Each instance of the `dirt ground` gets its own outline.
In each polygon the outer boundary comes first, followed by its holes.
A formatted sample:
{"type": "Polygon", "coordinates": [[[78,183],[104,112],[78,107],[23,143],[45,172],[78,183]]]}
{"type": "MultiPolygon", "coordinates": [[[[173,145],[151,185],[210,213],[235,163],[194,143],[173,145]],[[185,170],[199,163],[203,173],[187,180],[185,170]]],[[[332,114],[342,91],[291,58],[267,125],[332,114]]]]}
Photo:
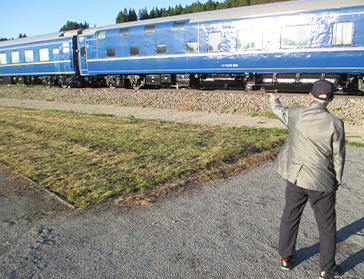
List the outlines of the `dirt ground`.
{"type": "Polygon", "coordinates": [[[23,220],[30,222],[36,219],[47,217],[55,213],[58,213],[67,210],[73,209],[74,208],[50,192],[18,173],[13,171],[4,165],[0,163],[0,194],[2,202],[1,205],[2,211],[4,216],[13,216],[1,221],[11,224],[16,224],[19,220],[23,220]]]}

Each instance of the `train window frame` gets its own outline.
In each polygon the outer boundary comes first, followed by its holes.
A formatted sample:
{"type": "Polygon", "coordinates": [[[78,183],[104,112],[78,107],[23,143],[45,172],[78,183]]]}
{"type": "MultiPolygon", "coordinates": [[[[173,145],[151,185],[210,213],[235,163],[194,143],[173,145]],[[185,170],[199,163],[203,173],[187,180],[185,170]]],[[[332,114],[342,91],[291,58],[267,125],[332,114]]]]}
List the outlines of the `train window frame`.
{"type": "Polygon", "coordinates": [[[83,43],[80,47],[80,56],[82,57],[86,57],[86,47],[83,43]]]}
{"type": "Polygon", "coordinates": [[[354,22],[336,22],[333,24],[332,39],[332,45],[335,46],[351,46],[353,45],[354,27],[354,22]]]}
{"type": "Polygon", "coordinates": [[[119,36],[122,37],[127,37],[129,34],[129,30],[130,28],[128,27],[124,27],[126,28],[121,28],[119,32],[119,36]]]}
{"type": "Polygon", "coordinates": [[[198,53],[199,45],[198,47],[198,42],[187,42],[186,45],[186,53],[198,53]]]}
{"type": "Polygon", "coordinates": [[[167,54],[167,44],[157,44],[156,47],[156,54],[158,55],[162,55],[167,54]]]}
{"type": "Polygon", "coordinates": [[[261,29],[246,29],[244,30],[238,30],[237,33],[236,49],[239,51],[251,50],[255,50],[262,49],[263,47],[263,30],[261,29]]]}
{"type": "Polygon", "coordinates": [[[283,49],[296,48],[307,48],[311,47],[312,33],[312,27],[309,25],[292,25],[288,26],[282,26],[281,29],[281,37],[280,41],[282,50],[283,49]]]}
{"type": "Polygon", "coordinates": [[[29,63],[34,62],[34,54],[33,50],[25,50],[24,53],[24,59],[26,63],[29,63]]]}
{"type": "Polygon", "coordinates": [[[2,65],[7,64],[7,57],[6,53],[0,53],[0,64],[2,65]]]}
{"type": "Polygon", "coordinates": [[[145,26],[144,32],[146,35],[150,35],[155,34],[156,24],[149,24],[145,26]]]}
{"type": "Polygon", "coordinates": [[[97,34],[97,40],[104,40],[106,37],[106,30],[102,30],[104,31],[99,31],[97,34]]]}
{"type": "Polygon", "coordinates": [[[107,58],[108,57],[115,57],[115,48],[110,48],[106,49],[107,58]]]}
{"type": "Polygon", "coordinates": [[[131,46],[130,49],[130,56],[139,56],[140,54],[139,46],[131,46]]]}
{"type": "Polygon", "coordinates": [[[220,52],[222,47],[222,32],[218,31],[216,32],[212,32],[208,33],[208,52],[220,52]]]}
{"type": "Polygon", "coordinates": [[[47,48],[42,48],[44,49],[39,49],[39,59],[41,62],[45,61],[49,61],[49,49],[47,48]]]}
{"type": "Polygon", "coordinates": [[[12,64],[16,64],[20,63],[20,56],[18,51],[16,52],[11,52],[11,60],[12,64]]]}
{"type": "Polygon", "coordinates": [[[177,32],[180,31],[184,31],[186,25],[186,21],[185,20],[181,20],[179,21],[175,21],[173,25],[173,31],[177,32]]]}

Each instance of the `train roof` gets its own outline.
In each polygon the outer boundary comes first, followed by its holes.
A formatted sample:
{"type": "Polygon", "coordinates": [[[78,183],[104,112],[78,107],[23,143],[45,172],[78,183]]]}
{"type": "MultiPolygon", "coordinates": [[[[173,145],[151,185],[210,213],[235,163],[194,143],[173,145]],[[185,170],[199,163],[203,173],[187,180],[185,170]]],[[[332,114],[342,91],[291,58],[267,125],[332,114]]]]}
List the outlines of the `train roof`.
{"type": "Polygon", "coordinates": [[[136,21],[80,30],[75,30],[46,35],[11,40],[0,42],[0,47],[30,43],[35,42],[52,40],[66,37],[70,37],[81,34],[86,35],[92,35],[99,31],[104,30],[150,24],[167,22],[185,20],[189,20],[190,23],[194,23],[235,18],[242,18],[264,16],[283,14],[287,13],[302,12],[317,10],[324,10],[341,8],[346,7],[364,6],[363,0],[297,0],[265,4],[248,6],[219,10],[201,12],[197,13],[180,15],[168,17],[136,21]]]}
{"type": "Polygon", "coordinates": [[[74,36],[82,33],[82,30],[70,30],[72,31],[67,31],[50,34],[23,38],[13,40],[9,40],[0,42],[0,47],[7,46],[11,46],[16,45],[25,44],[43,41],[49,41],[67,37],[71,38],[74,36]]]}

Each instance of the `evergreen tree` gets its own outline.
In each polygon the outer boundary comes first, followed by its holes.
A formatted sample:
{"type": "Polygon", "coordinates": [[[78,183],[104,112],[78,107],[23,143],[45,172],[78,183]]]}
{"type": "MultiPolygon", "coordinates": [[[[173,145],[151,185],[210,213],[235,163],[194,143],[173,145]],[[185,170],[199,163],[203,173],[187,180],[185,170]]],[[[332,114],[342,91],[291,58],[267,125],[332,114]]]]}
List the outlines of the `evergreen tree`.
{"type": "Polygon", "coordinates": [[[66,21],[68,22],[60,29],[60,32],[64,31],[73,30],[81,29],[85,29],[89,28],[89,24],[87,22],[83,23],[79,23],[70,21],[66,21]]]}
{"type": "Polygon", "coordinates": [[[134,9],[129,9],[128,17],[128,21],[137,21],[138,19],[137,15],[134,9]]]}
{"type": "Polygon", "coordinates": [[[164,9],[162,9],[161,17],[167,17],[169,13],[168,14],[168,9],[167,11],[164,7],[164,9]]]}
{"type": "Polygon", "coordinates": [[[181,4],[175,7],[175,15],[178,15],[182,14],[183,9],[181,4]]]}
{"type": "Polygon", "coordinates": [[[149,14],[149,18],[157,18],[158,16],[158,15],[155,10],[154,8],[154,6],[149,14]]]}
{"type": "Polygon", "coordinates": [[[126,8],[125,7],[124,11],[120,11],[116,19],[116,23],[120,23],[127,22],[128,20],[128,18],[127,13],[128,13],[126,8]]]}
{"type": "Polygon", "coordinates": [[[149,15],[146,6],[145,8],[139,11],[139,19],[142,20],[149,19],[149,15]]]}

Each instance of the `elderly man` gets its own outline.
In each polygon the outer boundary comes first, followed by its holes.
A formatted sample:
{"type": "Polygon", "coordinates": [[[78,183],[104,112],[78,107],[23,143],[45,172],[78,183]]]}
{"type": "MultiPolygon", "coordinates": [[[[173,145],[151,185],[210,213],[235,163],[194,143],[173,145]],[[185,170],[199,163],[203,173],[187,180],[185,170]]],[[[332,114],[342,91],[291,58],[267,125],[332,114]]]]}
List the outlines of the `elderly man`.
{"type": "Polygon", "coordinates": [[[281,220],[278,251],[281,258],[280,266],[282,270],[290,270],[294,261],[296,240],[301,216],[306,203],[309,199],[314,212],[319,231],[320,245],[320,278],[341,278],[341,270],[336,264],[335,258],[336,248],[336,218],[335,205],[336,191],[341,183],[345,158],[345,135],[343,121],[329,113],[327,106],[332,100],[334,96],[334,85],[325,79],[315,82],[309,95],[311,102],[308,107],[298,106],[287,108],[282,106],[277,96],[272,93],[270,99],[272,112],[289,128],[289,135],[274,163],[275,170],[287,181],[286,196],[286,203],[281,220]]]}

